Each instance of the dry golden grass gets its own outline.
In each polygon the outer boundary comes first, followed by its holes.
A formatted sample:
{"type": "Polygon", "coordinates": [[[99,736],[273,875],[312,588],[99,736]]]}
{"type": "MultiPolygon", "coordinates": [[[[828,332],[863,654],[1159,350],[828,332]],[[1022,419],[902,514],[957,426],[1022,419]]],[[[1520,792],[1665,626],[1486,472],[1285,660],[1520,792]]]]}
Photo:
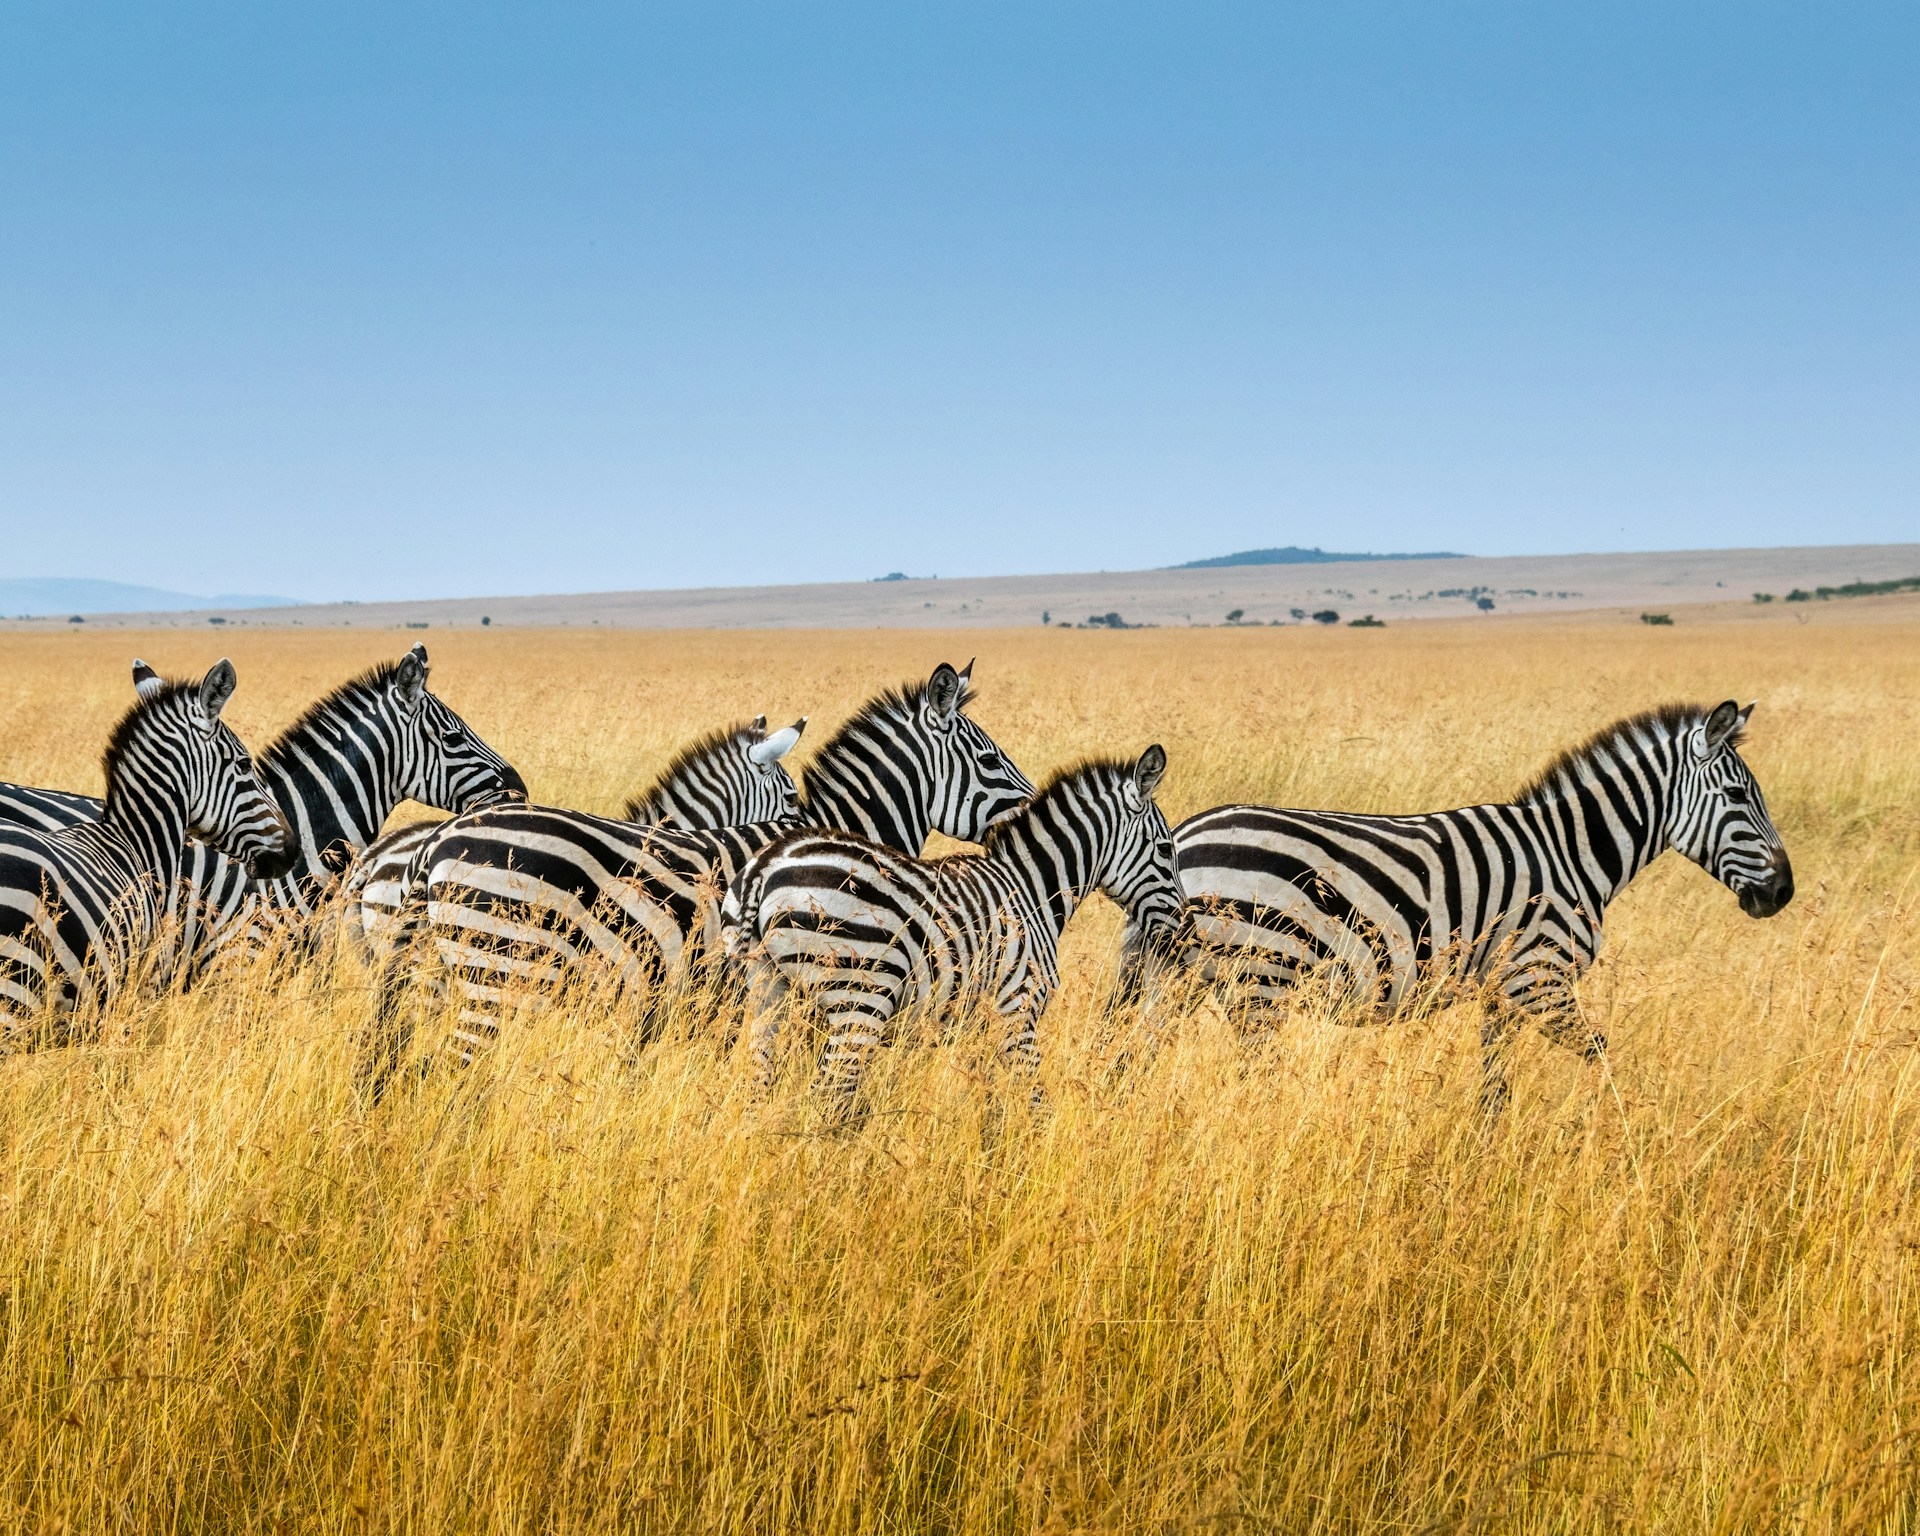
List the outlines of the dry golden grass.
{"type": "MultiPolygon", "coordinates": [[[[753,635],[433,633],[436,686],[524,770],[538,798],[612,809],[685,737],[732,715],[810,713],[823,729],[876,686],[980,650],[981,718],[1035,776],[1083,752],[1168,744],[1171,814],[1237,798],[1405,810],[1498,797],[1552,750],[1616,715],[1670,697],[1761,699],[1749,752],[1793,856],[1802,894],[1779,919],[1754,924],[1705,875],[1670,855],[1621,901],[1585,999],[1613,1042],[1607,1070],[1522,1040],[1512,1110],[1489,1138],[1475,1124],[1476,1024],[1465,1004],[1383,1030],[1342,1028],[1311,995],[1269,1041],[1243,1044],[1211,1009],[1183,1019],[1150,1069],[1110,1082],[1113,1031],[1099,1011],[1118,923],[1103,909],[1075,924],[1067,989],[1043,1025],[1052,1113],[983,1144],[983,1040],[887,1053],[856,1135],[816,1135],[796,1058],[771,1106],[754,1106],[739,1063],[703,1034],[620,1061],[621,1019],[580,998],[518,1017],[498,1053],[368,1112],[352,1090],[366,979],[350,960],[247,974],[125,1011],[141,1045],[83,1047],[0,1064],[0,1516],[9,1530],[769,1530],[1907,1528],[1919,1524],[1913,1277],[1920,983],[1920,625],[1891,612],[1878,623],[1503,623],[1361,631],[753,635]]],[[[182,673],[231,648],[241,671],[234,723],[257,743],[341,675],[415,637],[251,631],[220,636],[0,636],[0,776],[87,788],[133,652],[182,673]]]]}

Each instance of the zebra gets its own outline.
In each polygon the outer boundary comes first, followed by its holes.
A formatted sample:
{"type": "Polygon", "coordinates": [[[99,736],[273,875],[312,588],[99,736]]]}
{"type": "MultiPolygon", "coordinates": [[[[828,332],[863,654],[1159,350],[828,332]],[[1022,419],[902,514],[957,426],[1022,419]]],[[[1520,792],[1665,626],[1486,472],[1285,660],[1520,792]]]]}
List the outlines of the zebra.
{"type": "Polygon", "coordinates": [[[0,825],[0,1050],[30,1047],[42,1022],[108,1004],[125,986],[166,917],[166,894],[178,881],[188,836],[208,839],[261,880],[281,876],[298,854],[294,830],[257,775],[247,750],[220,717],[238,682],[231,662],[223,658],[198,683],[154,681],[118,723],[103,754],[107,793],[100,816],[52,830],[0,825]]]}
{"type": "MultiPolygon", "coordinates": [[[[372,1091],[377,1098],[409,1035],[394,1023],[408,953],[427,935],[464,998],[455,1049],[464,1062],[490,1041],[504,993],[513,982],[551,983],[600,971],[623,988],[658,981],[682,968],[682,954],[717,955],[719,898],[747,861],[795,825],[781,820],[703,831],[641,826],[571,811],[529,806],[490,810],[450,820],[414,856],[396,940],[384,970],[377,1009],[372,1091]]],[[[969,716],[971,661],[963,672],[942,662],[924,684],[889,690],[868,701],[824,746],[803,774],[800,824],[855,832],[875,842],[917,853],[932,830],[972,842],[1021,808],[1034,786],[969,716]]],[[[643,1040],[658,1028],[658,995],[641,1027],[643,1040]]]]}
{"type": "MultiPolygon", "coordinates": [[[[220,954],[261,946],[277,931],[307,930],[342,872],[373,838],[399,801],[408,797],[453,812],[526,798],[521,776],[428,688],[429,664],[425,646],[417,643],[396,662],[373,667],[321,699],[257,756],[258,773],[294,828],[297,854],[288,873],[269,883],[257,882],[242,864],[199,842],[185,850],[179,888],[168,896],[177,923],[181,978],[190,981],[220,954]]],[[[0,799],[16,807],[24,801],[41,817],[64,814],[68,825],[99,818],[102,801],[6,785],[0,799]]],[[[135,661],[135,690],[144,695],[163,685],[151,668],[135,661]]]]}
{"type": "MultiPolygon", "coordinates": [[[[768,735],[764,713],[750,722],[711,732],[679,752],[649,788],[628,800],[622,815],[632,824],[700,830],[757,822],[794,822],[800,815],[798,791],[782,761],[799,741],[808,723],[806,716],[768,735]]],[[[415,855],[446,823],[426,820],[393,830],[372,843],[349,869],[343,889],[345,923],[371,961],[382,962],[394,937],[408,872],[415,855]]]]}
{"type": "Polygon", "coordinates": [[[1749,917],[1772,917],[1792,900],[1791,863],[1739,747],[1753,708],[1728,700],[1712,708],[1674,703],[1623,719],[1555,758],[1509,802],[1418,815],[1386,816],[1234,805],[1202,812],[1177,826],[1174,838],[1188,903],[1178,927],[1165,942],[1129,932],[1127,987],[1166,961],[1208,979],[1239,981],[1257,1005],[1274,1003],[1306,972],[1327,971],[1382,1018],[1405,1007],[1423,976],[1480,986],[1494,1004],[1483,1027],[1483,1104],[1496,1112],[1508,1095],[1498,1053],[1516,1022],[1529,1018],[1550,1038],[1598,1058],[1606,1039],[1583,1025],[1572,988],[1599,951],[1605,909],[1639,871],[1665,850],[1675,848],[1732,890],[1749,917]]]}
{"type": "Polygon", "coordinates": [[[925,860],[847,834],[795,832],[767,850],[728,892],[724,917],[729,958],[748,972],[750,1052],[761,1091],[772,1087],[781,1000],[792,992],[823,1015],[828,1036],[814,1083],[844,1116],[854,1103],[867,1059],[898,1018],[911,1011],[940,1016],[986,1001],[1006,1023],[1000,1053],[1027,1076],[1039,1103],[1037,1022],[1059,984],[1059,936],[1078,905],[1097,889],[1107,894],[1145,932],[1172,928],[1183,904],[1171,832],[1153,796],[1167,769],[1164,749],[1154,744],[1136,761],[1093,759],[1056,775],[1021,812],[989,831],[983,852],[925,860]]]}

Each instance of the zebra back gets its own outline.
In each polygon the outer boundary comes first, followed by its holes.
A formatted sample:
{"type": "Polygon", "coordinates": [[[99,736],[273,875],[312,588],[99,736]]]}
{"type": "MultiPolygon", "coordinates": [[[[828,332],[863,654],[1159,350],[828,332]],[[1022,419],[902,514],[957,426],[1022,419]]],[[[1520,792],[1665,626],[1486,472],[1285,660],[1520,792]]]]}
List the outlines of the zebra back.
{"type": "MultiPolygon", "coordinates": [[[[807,716],[769,736],[764,714],[752,721],[710,732],[679,752],[647,790],[629,800],[625,814],[632,823],[700,832],[745,824],[788,825],[800,815],[797,789],[783,762],[805,731],[807,716]]],[[[375,960],[382,958],[397,932],[398,915],[416,856],[447,822],[430,821],[399,827],[375,840],[353,864],[343,885],[347,929],[375,960]]]]}

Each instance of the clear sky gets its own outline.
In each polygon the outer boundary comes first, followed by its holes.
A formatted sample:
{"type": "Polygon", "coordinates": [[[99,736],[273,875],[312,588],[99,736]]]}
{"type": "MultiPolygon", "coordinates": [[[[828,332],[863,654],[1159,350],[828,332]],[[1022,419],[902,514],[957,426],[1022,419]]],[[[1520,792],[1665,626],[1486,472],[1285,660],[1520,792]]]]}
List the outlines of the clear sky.
{"type": "Polygon", "coordinates": [[[1495,553],[1920,539],[1920,13],[1913,6],[1491,3],[795,5],[130,5],[25,1],[0,10],[0,575],[96,576],[184,589],[359,598],[1143,567],[1268,544],[1495,553]]]}

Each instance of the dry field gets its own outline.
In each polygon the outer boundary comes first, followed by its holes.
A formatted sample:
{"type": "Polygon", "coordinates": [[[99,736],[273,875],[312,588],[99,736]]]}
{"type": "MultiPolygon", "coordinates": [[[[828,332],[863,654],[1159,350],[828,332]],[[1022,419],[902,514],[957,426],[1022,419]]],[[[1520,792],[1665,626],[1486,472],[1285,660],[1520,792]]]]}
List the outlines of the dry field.
{"type": "MultiPolygon", "coordinates": [[[[622,1019],[585,997],[526,1012],[492,1058],[368,1111],[353,1093],[367,982],[353,960],[250,972],[123,1012],[126,1039],[0,1063],[0,1524],[13,1531],[1238,1530],[1906,1529],[1920,1525],[1916,1147],[1920,1145],[1920,622],[1911,606],[1652,630],[1593,619],[1312,632],[433,633],[435,685],[554,802],[612,809],[685,737],[730,716],[811,714],[821,733],[871,689],[979,649],[980,717],[1035,777],[1083,752],[1167,743],[1171,814],[1234,799],[1406,810],[1499,797],[1551,751],[1619,714],[1671,697],[1760,699],[1749,752],[1795,861],[1801,895],[1781,917],[1757,924],[1701,872],[1669,855],[1626,895],[1584,995],[1613,1048],[1595,1069],[1531,1036],[1518,1047],[1513,1108],[1490,1136],[1475,1122],[1476,1022],[1464,1003],[1387,1029],[1344,1027],[1311,993],[1273,1038],[1248,1044],[1215,1009],[1195,1008],[1148,1070],[1111,1078],[1117,1031],[1100,1010],[1118,924],[1108,908],[1076,922],[1068,988],[1043,1027],[1052,1113],[982,1138],[995,1084],[982,1037],[886,1054],[861,1131],[821,1134],[796,1054],[774,1103],[757,1107],[710,1031],[621,1060],[622,1019]]],[[[88,788],[134,652],[181,674],[232,648],[242,681],[229,718],[257,744],[330,683],[413,635],[248,630],[237,634],[0,635],[0,777],[88,788]]]]}

